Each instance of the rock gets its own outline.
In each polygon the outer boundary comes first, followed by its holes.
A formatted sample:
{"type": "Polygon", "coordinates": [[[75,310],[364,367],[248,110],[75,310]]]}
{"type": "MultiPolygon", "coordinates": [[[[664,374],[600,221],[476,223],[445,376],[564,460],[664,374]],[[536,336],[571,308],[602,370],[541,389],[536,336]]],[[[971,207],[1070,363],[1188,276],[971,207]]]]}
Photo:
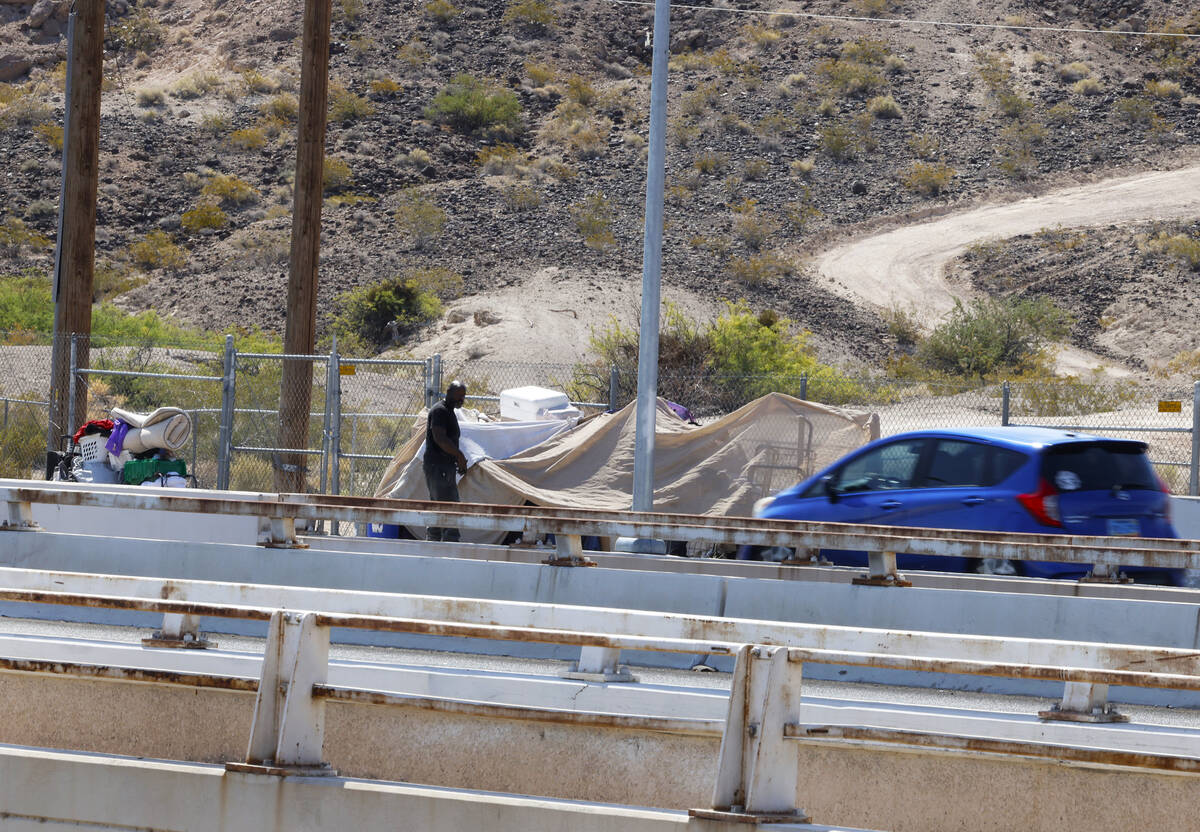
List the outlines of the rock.
{"type": "Polygon", "coordinates": [[[55,18],[51,16],[42,26],[42,31],[44,35],[51,36],[56,36],[62,33],[63,28],[60,22],[55,18]]]}
{"type": "Polygon", "coordinates": [[[862,181],[855,181],[851,187],[852,193],[859,195],[867,194],[868,188],[866,183],[862,181]]]}
{"type": "Polygon", "coordinates": [[[288,27],[278,27],[271,30],[268,36],[271,41],[281,42],[294,40],[299,34],[294,28],[288,27]]]}
{"type": "Polygon", "coordinates": [[[26,19],[26,24],[32,28],[41,28],[44,23],[54,14],[56,6],[54,0],[37,0],[26,19]]]}
{"type": "Polygon", "coordinates": [[[26,57],[17,53],[2,53],[0,57],[0,82],[7,82],[12,81],[26,74],[32,66],[32,62],[26,57]]]}
{"type": "Polygon", "coordinates": [[[473,316],[475,326],[487,326],[499,323],[501,318],[489,310],[481,310],[475,312],[473,316]]]}
{"type": "Polygon", "coordinates": [[[160,229],[166,231],[173,231],[178,229],[181,224],[181,215],[177,214],[171,214],[160,219],[157,224],[160,229]]]}
{"type": "Polygon", "coordinates": [[[708,31],[701,29],[690,29],[678,33],[672,40],[670,47],[671,53],[677,53],[701,48],[708,42],[708,31]]]}

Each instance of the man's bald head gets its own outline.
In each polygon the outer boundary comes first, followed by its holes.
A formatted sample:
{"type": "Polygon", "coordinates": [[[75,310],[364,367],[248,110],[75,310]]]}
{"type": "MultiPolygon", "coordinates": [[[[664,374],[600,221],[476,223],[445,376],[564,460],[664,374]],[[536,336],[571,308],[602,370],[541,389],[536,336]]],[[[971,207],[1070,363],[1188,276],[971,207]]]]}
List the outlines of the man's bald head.
{"type": "Polygon", "coordinates": [[[453,409],[461,408],[465,400],[467,389],[465,384],[458,380],[453,380],[447,388],[446,397],[446,404],[453,409]]]}

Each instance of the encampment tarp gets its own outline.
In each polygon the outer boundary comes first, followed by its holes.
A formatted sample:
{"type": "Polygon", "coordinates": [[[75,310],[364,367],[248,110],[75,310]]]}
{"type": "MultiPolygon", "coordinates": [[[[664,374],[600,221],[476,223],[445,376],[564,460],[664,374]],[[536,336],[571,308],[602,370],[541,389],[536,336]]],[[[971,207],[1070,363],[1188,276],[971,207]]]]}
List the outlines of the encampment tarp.
{"type": "MultiPolygon", "coordinates": [[[[720,419],[699,427],[683,422],[660,398],[656,417],[654,495],[654,510],[672,513],[749,516],[755,500],[795,483],[880,434],[877,414],[831,407],[773,392],[720,419]]],[[[458,484],[463,502],[615,510],[631,508],[635,442],[635,402],[617,412],[594,416],[570,430],[562,430],[506,459],[485,459],[473,464],[458,484]]],[[[420,420],[412,438],[401,447],[384,473],[375,497],[428,500],[420,454],[424,441],[424,419],[420,420]]],[[[462,532],[464,541],[497,542],[503,534],[462,532]]],[[[411,529],[418,537],[424,529],[411,529]]]]}

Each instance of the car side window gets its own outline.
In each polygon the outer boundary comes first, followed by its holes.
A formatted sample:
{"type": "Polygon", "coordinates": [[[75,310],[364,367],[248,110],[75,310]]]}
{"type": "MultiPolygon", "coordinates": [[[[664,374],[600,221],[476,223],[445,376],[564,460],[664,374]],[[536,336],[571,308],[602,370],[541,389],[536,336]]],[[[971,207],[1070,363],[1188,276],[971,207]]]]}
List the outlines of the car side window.
{"type": "Polygon", "coordinates": [[[990,487],[1002,481],[1012,474],[1026,459],[1025,455],[1010,449],[960,440],[940,439],[937,443],[931,455],[928,469],[922,479],[920,486],[930,488],[971,487],[990,487]]]}
{"type": "Polygon", "coordinates": [[[834,477],[831,488],[839,493],[851,493],[909,488],[913,486],[913,479],[926,440],[919,438],[897,441],[874,449],[848,462],[834,477]]]}

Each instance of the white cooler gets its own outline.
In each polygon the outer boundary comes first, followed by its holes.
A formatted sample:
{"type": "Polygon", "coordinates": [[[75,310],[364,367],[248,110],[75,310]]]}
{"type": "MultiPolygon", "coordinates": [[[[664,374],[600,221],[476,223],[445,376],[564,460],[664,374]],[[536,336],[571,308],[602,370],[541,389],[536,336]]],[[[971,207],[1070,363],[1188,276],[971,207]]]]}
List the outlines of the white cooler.
{"type": "Polygon", "coordinates": [[[521,421],[539,421],[551,419],[568,420],[578,419],[582,414],[580,410],[570,405],[567,395],[559,391],[535,386],[529,386],[504,390],[500,394],[500,418],[521,421]]]}

